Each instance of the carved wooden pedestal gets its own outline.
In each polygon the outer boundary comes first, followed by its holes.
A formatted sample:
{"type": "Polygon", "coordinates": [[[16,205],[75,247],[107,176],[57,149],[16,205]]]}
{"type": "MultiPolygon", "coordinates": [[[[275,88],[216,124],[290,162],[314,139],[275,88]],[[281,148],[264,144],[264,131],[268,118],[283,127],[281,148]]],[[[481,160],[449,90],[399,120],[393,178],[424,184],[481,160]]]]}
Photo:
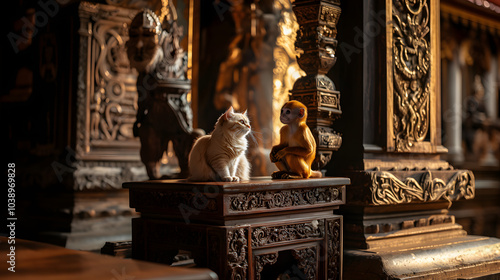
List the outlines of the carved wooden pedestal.
{"type": "Polygon", "coordinates": [[[439,49],[439,0],[368,0],[361,3],[354,1],[342,1],[342,20],[337,24],[340,54],[337,63],[339,89],[343,91],[342,100],[343,117],[337,123],[342,134],[343,145],[335,154],[335,160],[327,173],[352,178],[345,205],[340,210],[344,218],[344,277],[349,280],[382,279],[498,279],[500,264],[500,240],[478,236],[469,236],[448,212],[452,202],[474,198],[475,189],[474,174],[469,170],[456,169],[440,157],[448,151],[441,144],[441,123],[453,121],[447,116],[450,112],[441,109],[439,49]]]}
{"type": "Polygon", "coordinates": [[[171,263],[179,249],[190,251],[197,265],[210,268],[216,272],[221,279],[275,279],[280,275],[284,274],[301,279],[342,279],[342,218],[332,212],[345,202],[345,185],[351,182],[346,178],[320,178],[299,180],[279,180],[257,179],[242,183],[194,183],[178,180],[152,181],[125,183],[124,187],[130,190],[130,206],[141,212],[141,217],[133,220],[133,258],[164,263],[171,263]]]}

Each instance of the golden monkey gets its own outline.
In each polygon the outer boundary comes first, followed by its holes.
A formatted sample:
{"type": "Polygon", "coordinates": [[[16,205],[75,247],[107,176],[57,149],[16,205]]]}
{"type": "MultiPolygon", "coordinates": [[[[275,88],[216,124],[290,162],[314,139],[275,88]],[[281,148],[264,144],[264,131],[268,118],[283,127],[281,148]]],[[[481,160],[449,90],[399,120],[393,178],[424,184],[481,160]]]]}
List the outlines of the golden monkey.
{"type": "Polygon", "coordinates": [[[275,163],[279,170],[272,174],[272,179],[290,179],[316,177],[322,177],[321,171],[311,171],[311,164],[315,158],[316,150],[316,142],[309,128],[306,123],[307,117],[307,107],[299,101],[290,101],[285,103],[281,110],[280,120],[284,125],[280,130],[280,143],[272,148],[270,155],[271,162],[275,163]]]}

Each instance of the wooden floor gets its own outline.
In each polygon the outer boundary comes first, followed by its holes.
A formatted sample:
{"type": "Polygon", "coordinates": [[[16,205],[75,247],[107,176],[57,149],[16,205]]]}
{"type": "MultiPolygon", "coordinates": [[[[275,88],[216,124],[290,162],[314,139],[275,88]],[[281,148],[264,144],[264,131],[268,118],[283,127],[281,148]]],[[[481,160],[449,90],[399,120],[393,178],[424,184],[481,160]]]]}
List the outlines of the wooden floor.
{"type": "Polygon", "coordinates": [[[218,279],[217,275],[208,269],[180,268],[129,259],[124,259],[87,252],[78,251],[47,244],[17,239],[15,241],[15,272],[8,271],[10,265],[7,260],[11,245],[7,243],[8,239],[0,236],[0,270],[0,279],[27,280],[35,279],[40,280],[76,280],[80,279],[93,280],[103,279],[108,280],[152,279],[179,280],[209,280],[218,279]]]}

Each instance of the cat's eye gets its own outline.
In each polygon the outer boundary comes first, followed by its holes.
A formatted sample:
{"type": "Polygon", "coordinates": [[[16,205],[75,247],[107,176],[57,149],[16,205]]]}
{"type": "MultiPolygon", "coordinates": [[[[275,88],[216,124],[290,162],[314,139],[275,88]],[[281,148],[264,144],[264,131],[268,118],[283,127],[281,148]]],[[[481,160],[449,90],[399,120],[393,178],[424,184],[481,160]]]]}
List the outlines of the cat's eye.
{"type": "Polygon", "coordinates": [[[245,121],[244,120],[240,120],[240,123],[245,124],[245,121]]]}

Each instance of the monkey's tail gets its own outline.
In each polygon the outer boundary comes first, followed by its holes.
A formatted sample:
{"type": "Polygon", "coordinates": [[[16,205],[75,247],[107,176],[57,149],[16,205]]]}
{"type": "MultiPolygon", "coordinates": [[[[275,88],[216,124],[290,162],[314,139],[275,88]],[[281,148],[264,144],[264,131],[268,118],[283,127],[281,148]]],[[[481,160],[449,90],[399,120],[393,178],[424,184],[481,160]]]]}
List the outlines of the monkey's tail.
{"type": "Polygon", "coordinates": [[[311,170],[311,173],[310,178],[319,178],[323,177],[322,172],[313,170],[311,170]]]}

